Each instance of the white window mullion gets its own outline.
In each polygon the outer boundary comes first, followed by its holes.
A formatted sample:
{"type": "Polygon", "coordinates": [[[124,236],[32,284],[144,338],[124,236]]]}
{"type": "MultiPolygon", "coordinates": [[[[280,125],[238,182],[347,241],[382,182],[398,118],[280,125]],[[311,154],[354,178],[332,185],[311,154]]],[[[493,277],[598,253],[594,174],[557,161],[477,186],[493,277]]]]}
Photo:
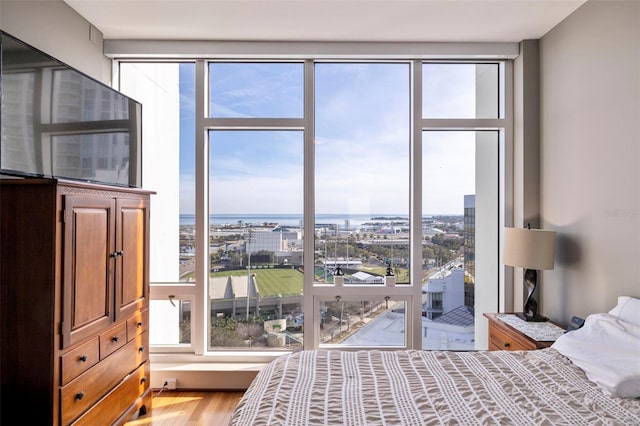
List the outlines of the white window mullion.
{"type": "Polygon", "coordinates": [[[315,204],[315,189],[314,144],[315,133],[314,118],[314,62],[307,59],[304,70],[304,117],[305,122],[304,141],[304,205],[303,209],[304,217],[304,255],[303,264],[312,266],[304,269],[304,285],[303,289],[304,299],[304,319],[305,328],[304,350],[310,350],[318,347],[319,339],[316,331],[320,325],[316,313],[316,307],[314,303],[314,250],[315,222],[314,218],[315,204]]]}
{"type": "Polygon", "coordinates": [[[494,119],[429,119],[425,118],[421,120],[421,127],[433,130],[490,130],[504,128],[506,124],[505,119],[498,118],[494,119]]]}
{"type": "MultiPolygon", "coordinates": [[[[503,241],[502,235],[504,228],[513,226],[514,210],[514,163],[513,159],[514,153],[513,98],[513,61],[502,62],[502,70],[501,75],[503,79],[500,87],[504,88],[501,116],[505,120],[504,131],[501,133],[499,171],[500,194],[502,194],[499,212],[500,216],[499,225],[500,232],[499,241],[503,241]]],[[[511,311],[514,304],[514,289],[513,268],[503,265],[500,256],[500,271],[498,312],[506,312],[511,311]],[[506,274],[507,270],[511,270],[511,274],[506,274]]]]}
{"type": "Polygon", "coordinates": [[[207,118],[204,123],[206,127],[221,129],[300,129],[304,127],[306,123],[306,119],[276,118],[207,118]]]}
{"type": "Polygon", "coordinates": [[[209,235],[208,226],[208,196],[209,192],[208,185],[208,142],[204,125],[204,119],[207,115],[206,99],[207,87],[207,74],[205,61],[200,60],[196,62],[195,85],[195,107],[196,127],[195,131],[196,167],[195,197],[196,205],[196,288],[197,300],[191,312],[193,325],[192,345],[197,356],[207,352],[207,321],[208,303],[207,286],[209,273],[208,248],[209,235]]]}
{"type": "Polygon", "coordinates": [[[412,94],[413,98],[411,123],[412,127],[411,132],[411,192],[410,221],[411,229],[410,233],[411,243],[411,282],[413,286],[413,299],[412,304],[414,315],[409,319],[411,327],[406,328],[412,332],[406,335],[411,337],[410,347],[417,349],[422,349],[422,321],[421,317],[422,307],[421,293],[422,289],[423,270],[421,265],[423,260],[422,244],[422,127],[420,122],[422,115],[422,61],[413,61],[412,66],[412,94]]]}

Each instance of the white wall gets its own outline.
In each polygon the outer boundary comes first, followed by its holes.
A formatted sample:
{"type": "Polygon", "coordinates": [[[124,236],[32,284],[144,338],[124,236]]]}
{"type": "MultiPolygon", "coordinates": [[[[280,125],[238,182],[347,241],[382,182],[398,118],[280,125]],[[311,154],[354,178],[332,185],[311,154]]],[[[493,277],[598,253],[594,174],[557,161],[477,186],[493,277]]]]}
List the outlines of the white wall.
{"type": "MultiPolygon", "coordinates": [[[[523,40],[520,44],[520,53],[514,62],[514,128],[512,157],[513,161],[513,179],[511,187],[513,191],[513,215],[512,222],[506,225],[518,228],[530,226],[535,229],[540,228],[540,189],[539,185],[540,155],[540,133],[539,40],[523,40]]],[[[527,289],[523,285],[523,269],[508,267],[505,272],[505,312],[521,312],[528,294],[527,289]],[[513,283],[512,296],[509,300],[509,287],[507,283],[513,283]]],[[[540,285],[533,296],[540,301],[540,285]]]]}
{"type": "Polygon", "coordinates": [[[110,86],[111,80],[111,60],[103,55],[103,40],[102,33],[61,0],[0,0],[0,29],[55,58],[110,86]]]}
{"type": "Polygon", "coordinates": [[[127,63],[121,65],[120,76],[120,91],[142,103],[143,123],[142,133],[143,137],[143,188],[156,192],[151,198],[151,236],[152,242],[150,256],[153,260],[150,269],[150,282],[179,282],[179,205],[175,200],[180,200],[179,149],[180,128],[179,121],[180,115],[179,64],[175,63],[127,63]]]}
{"type": "Polygon", "coordinates": [[[640,296],[640,2],[590,0],[542,38],[540,43],[541,131],[540,162],[541,227],[558,231],[556,269],[542,273],[541,300],[542,312],[552,319],[566,324],[572,315],[586,316],[590,313],[606,311],[614,306],[619,295],[640,296]]]}

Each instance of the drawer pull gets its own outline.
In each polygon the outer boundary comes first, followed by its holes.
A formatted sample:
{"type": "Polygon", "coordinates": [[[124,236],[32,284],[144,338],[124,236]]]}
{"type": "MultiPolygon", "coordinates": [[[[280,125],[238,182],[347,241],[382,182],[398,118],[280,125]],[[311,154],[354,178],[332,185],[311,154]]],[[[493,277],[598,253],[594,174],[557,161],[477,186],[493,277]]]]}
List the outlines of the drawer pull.
{"type": "Polygon", "coordinates": [[[86,360],[88,359],[86,355],[82,355],[79,357],[79,361],[84,362],[88,361],[86,360]]]}
{"type": "Polygon", "coordinates": [[[112,342],[118,342],[119,338],[117,335],[112,337],[112,342]]]}
{"type": "Polygon", "coordinates": [[[142,383],[140,384],[146,383],[147,379],[146,376],[144,377],[142,377],[140,381],[142,383]]]}
{"type": "Polygon", "coordinates": [[[75,399],[78,400],[82,400],[84,397],[84,392],[81,391],[79,392],[75,395],[75,399]]]}
{"type": "Polygon", "coordinates": [[[510,347],[510,343],[508,342],[504,342],[503,345],[504,348],[508,348],[510,347]]]}
{"type": "Polygon", "coordinates": [[[144,346],[140,346],[142,347],[139,347],[138,351],[141,353],[145,351],[145,347],[144,346]]]}
{"type": "Polygon", "coordinates": [[[141,328],[142,327],[144,323],[141,321],[137,323],[137,328],[141,328]]]}

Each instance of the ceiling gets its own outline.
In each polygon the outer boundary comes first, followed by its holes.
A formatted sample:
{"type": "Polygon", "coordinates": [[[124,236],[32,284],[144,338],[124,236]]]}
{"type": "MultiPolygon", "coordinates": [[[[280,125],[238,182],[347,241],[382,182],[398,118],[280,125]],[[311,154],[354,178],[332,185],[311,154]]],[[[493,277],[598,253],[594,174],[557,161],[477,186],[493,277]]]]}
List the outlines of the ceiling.
{"type": "Polygon", "coordinates": [[[255,41],[326,41],[431,42],[518,42],[525,39],[536,39],[541,37],[587,0],[63,0],[102,32],[105,39],[255,41]]]}

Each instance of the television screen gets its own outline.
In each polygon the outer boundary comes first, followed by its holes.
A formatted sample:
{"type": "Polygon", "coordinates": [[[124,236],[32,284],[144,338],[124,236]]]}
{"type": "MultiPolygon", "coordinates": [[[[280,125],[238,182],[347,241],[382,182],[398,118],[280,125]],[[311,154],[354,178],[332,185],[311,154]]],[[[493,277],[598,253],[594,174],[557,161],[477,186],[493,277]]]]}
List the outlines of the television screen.
{"type": "Polygon", "coordinates": [[[1,63],[0,91],[2,102],[1,107],[0,174],[14,176],[32,176],[66,178],[120,186],[141,187],[141,104],[104,84],[97,81],[6,33],[0,31],[1,63]]]}

